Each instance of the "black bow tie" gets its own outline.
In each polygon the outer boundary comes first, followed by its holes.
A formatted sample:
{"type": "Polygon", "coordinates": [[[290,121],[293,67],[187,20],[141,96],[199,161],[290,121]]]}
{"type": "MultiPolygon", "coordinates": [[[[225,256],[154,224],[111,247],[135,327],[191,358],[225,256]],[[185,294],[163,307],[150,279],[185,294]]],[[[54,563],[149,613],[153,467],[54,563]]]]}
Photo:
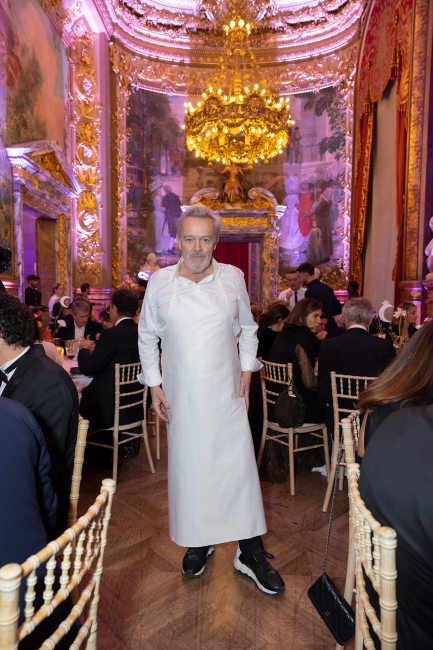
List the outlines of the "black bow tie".
{"type": "Polygon", "coordinates": [[[8,376],[1,368],[0,371],[0,385],[3,381],[6,385],[8,383],[9,379],[8,380],[8,376]]]}
{"type": "Polygon", "coordinates": [[[13,377],[8,378],[8,374],[9,374],[14,370],[16,369],[22,359],[22,357],[21,356],[18,360],[13,363],[5,370],[0,369],[0,385],[2,381],[3,382],[7,385],[11,378],[13,377]]]}

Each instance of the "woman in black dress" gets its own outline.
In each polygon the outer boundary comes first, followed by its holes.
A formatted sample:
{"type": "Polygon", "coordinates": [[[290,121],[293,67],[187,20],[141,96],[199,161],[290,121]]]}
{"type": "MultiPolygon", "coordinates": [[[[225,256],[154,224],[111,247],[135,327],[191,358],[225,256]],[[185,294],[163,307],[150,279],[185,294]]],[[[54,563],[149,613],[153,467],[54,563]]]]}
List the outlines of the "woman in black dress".
{"type": "Polygon", "coordinates": [[[271,349],[279,333],[282,329],[286,321],[290,314],[289,310],[285,304],[281,302],[277,302],[270,305],[268,309],[260,318],[260,324],[258,332],[259,344],[258,346],[257,357],[265,360],[267,359],[267,355],[271,349]]]}
{"type": "MultiPolygon", "coordinates": [[[[322,309],[321,303],[314,299],[304,298],[298,302],[290,315],[288,320],[277,337],[275,342],[267,357],[267,361],[282,364],[291,363],[294,383],[305,404],[306,409],[305,422],[312,423],[319,423],[324,421],[326,408],[326,403],[319,398],[317,391],[317,378],[314,374],[315,362],[314,337],[319,326],[322,309]]],[[[273,405],[269,404],[268,419],[274,421],[273,405]]],[[[281,386],[274,391],[281,392],[281,386]]]]}
{"type": "Polygon", "coordinates": [[[361,429],[357,454],[360,460],[364,455],[365,450],[373,434],[389,415],[395,411],[410,406],[417,406],[433,404],[433,322],[429,322],[421,327],[379,377],[369,384],[360,395],[358,407],[365,415],[361,429]]]}

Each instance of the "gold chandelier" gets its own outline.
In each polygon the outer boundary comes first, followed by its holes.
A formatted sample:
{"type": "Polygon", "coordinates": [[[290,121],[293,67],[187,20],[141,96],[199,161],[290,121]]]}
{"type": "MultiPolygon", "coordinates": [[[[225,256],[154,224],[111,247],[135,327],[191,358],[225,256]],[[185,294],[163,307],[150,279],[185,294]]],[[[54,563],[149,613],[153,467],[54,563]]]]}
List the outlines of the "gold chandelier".
{"type": "Polygon", "coordinates": [[[270,91],[268,81],[263,78],[249,47],[248,38],[252,27],[237,15],[224,27],[227,37],[225,48],[216,72],[202,100],[194,107],[190,102],[185,105],[184,127],[186,134],[186,143],[188,150],[195,151],[196,156],[207,160],[210,167],[214,161],[225,164],[263,162],[268,163],[269,159],[282,152],[282,148],[288,145],[289,137],[288,128],[295,123],[291,120],[289,98],[276,98],[270,91]]]}

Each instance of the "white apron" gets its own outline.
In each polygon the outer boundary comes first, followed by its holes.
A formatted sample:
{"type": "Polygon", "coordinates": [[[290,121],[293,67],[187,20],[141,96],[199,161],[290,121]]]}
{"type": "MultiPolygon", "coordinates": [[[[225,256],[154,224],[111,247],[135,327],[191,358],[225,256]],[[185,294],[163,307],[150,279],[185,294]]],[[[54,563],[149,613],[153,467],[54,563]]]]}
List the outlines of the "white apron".
{"type": "Polygon", "coordinates": [[[251,435],[244,398],[239,397],[241,370],[227,296],[219,277],[213,280],[217,291],[207,292],[194,282],[190,292],[178,294],[179,279],[173,280],[173,291],[162,348],[162,387],[170,405],[168,431],[168,481],[170,538],[179,545],[186,547],[200,547],[263,535],[266,529],[262,498],[251,435]],[[195,313],[201,315],[194,320],[195,313]]]}

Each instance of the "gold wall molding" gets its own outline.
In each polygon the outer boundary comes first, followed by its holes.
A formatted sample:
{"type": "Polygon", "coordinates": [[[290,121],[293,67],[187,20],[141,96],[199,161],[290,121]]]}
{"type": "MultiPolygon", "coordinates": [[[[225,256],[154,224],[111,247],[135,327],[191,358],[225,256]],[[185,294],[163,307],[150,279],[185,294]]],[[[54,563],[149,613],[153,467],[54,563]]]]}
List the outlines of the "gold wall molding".
{"type": "MultiPolygon", "coordinates": [[[[112,44],[110,50],[111,61],[113,70],[124,79],[123,84],[130,85],[134,88],[145,88],[183,95],[200,95],[215,73],[214,68],[210,69],[187,68],[176,64],[150,60],[143,56],[136,56],[117,44],[112,44]]],[[[358,45],[357,43],[343,50],[314,61],[297,62],[290,65],[285,64],[279,67],[261,68],[263,73],[278,92],[293,93],[298,91],[315,90],[329,86],[335,86],[345,81],[353,74],[356,64],[358,45]]]]}
{"type": "Polygon", "coordinates": [[[59,214],[57,221],[58,234],[59,250],[59,281],[65,289],[67,285],[67,237],[66,218],[65,214],[59,214]]]}
{"type": "Polygon", "coordinates": [[[223,228],[237,228],[260,229],[266,229],[267,227],[268,221],[267,217],[260,216],[258,217],[223,217],[223,228]]]}
{"type": "Polygon", "coordinates": [[[407,192],[406,230],[405,235],[404,280],[415,280],[422,276],[422,258],[420,264],[420,232],[423,228],[424,215],[422,209],[422,190],[424,165],[423,154],[424,138],[427,137],[424,131],[425,111],[425,103],[428,96],[427,77],[427,57],[430,56],[431,44],[428,48],[429,13],[432,9],[428,0],[417,0],[414,6],[413,24],[411,86],[408,151],[407,192]]]}
{"type": "Polygon", "coordinates": [[[120,56],[117,46],[110,44],[110,59],[113,70],[116,74],[116,111],[114,117],[116,127],[115,150],[116,148],[117,189],[115,200],[116,209],[112,216],[112,287],[121,287],[126,273],[127,251],[127,195],[129,187],[127,180],[127,165],[128,161],[127,146],[129,135],[129,129],[127,129],[127,116],[129,112],[129,99],[131,92],[128,70],[129,62],[127,58],[120,56]]]}
{"type": "Polygon", "coordinates": [[[71,123],[75,132],[75,161],[73,166],[76,178],[84,189],[78,198],[76,222],[77,226],[76,276],[77,284],[84,282],[98,285],[101,281],[101,256],[103,251],[100,236],[100,213],[99,198],[101,182],[101,174],[99,160],[99,147],[101,127],[99,118],[101,107],[97,101],[97,91],[96,72],[94,62],[94,34],[81,30],[72,30],[73,43],[70,49],[70,62],[73,69],[73,76],[71,100],[71,123]]]}

